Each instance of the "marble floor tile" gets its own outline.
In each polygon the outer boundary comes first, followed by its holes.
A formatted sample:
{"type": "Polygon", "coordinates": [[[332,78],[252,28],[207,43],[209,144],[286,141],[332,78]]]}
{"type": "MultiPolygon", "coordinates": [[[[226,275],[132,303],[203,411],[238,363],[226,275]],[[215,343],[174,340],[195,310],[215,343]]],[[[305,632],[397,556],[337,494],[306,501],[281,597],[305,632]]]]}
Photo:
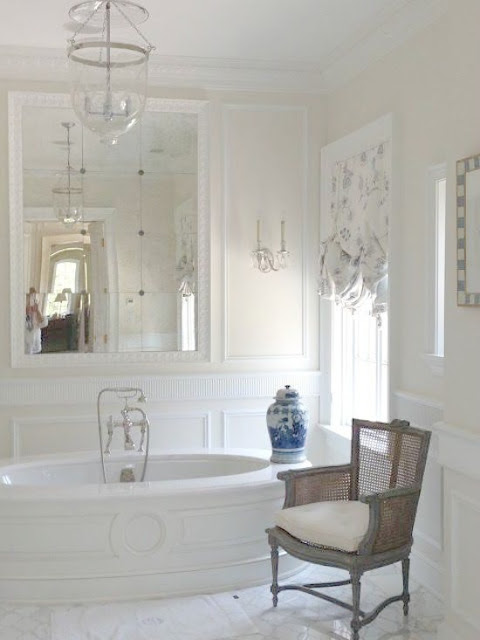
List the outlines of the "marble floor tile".
{"type": "MultiPolygon", "coordinates": [[[[268,584],[235,591],[222,596],[234,598],[236,604],[251,621],[251,633],[242,635],[241,629],[231,629],[227,640],[350,640],[350,613],[327,602],[297,591],[280,592],[278,607],[273,608],[268,584]]],[[[437,629],[442,619],[442,603],[420,585],[412,581],[410,615],[404,618],[401,603],[396,603],[384,609],[376,620],[361,630],[361,640],[435,640],[437,629]]],[[[69,606],[25,606],[5,603],[0,605],[0,640],[52,640],[52,620],[55,614],[68,612],[69,606]]],[[[362,580],[362,607],[366,610],[375,607],[381,599],[399,593],[401,589],[401,573],[398,567],[391,566],[380,570],[369,572],[362,580]]],[[[343,579],[346,574],[337,570],[310,566],[290,581],[299,583],[313,581],[343,579]]],[[[350,599],[350,586],[330,588],[329,593],[339,598],[350,599]]],[[[179,599],[175,600],[175,607],[185,607],[184,616],[194,615],[194,611],[189,609],[189,598],[179,599]]],[[[100,640],[125,640],[120,637],[111,637],[100,640]]],[[[131,624],[131,631],[127,640],[131,640],[131,633],[136,634],[131,624]]],[[[82,640],[92,640],[88,633],[82,640]]],[[[171,640],[162,636],[162,640],[171,640]]],[[[226,640],[220,637],[214,640],[226,640]]]]}

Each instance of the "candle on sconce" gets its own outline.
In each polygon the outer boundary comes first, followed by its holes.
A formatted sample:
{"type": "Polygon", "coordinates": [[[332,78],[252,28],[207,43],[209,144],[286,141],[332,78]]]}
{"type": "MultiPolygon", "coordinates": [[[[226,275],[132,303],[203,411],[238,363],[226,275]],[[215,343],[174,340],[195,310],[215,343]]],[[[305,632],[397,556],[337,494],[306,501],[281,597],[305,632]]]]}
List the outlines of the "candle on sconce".
{"type": "Polygon", "coordinates": [[[281,240],[282,246],[285,242],[285,220],[282,219],[281,222],[281,240]]]}
{"type": "Polygon", "coordinates": [[[261,220],[257,219],[257,242],[259,245],[261,241],[260,236],[260,221],[261,220]]]}

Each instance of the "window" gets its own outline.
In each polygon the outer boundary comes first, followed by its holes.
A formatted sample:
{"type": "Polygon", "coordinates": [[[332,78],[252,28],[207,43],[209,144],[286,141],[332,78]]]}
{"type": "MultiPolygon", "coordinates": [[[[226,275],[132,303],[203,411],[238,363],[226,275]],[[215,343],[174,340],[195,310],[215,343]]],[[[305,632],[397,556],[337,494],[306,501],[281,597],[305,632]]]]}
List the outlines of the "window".
{"type": "Polygon", "coordinates": [[[375,420],[388,420],[389,377],[388,368],[388,224],[391,213],[392,153],[392,114],[388,114],[321,149],[321,207],[320,230],[319,293],[322,298],[320,319],[322,384],[319,420],[344,434],[349,433],[352,417],[375,420]],[[381,319],[381,323],[377,321],[377,313],[381,319]]]}
{"type": "Polygon", "coordinates": [[[51,285],[47,300],[47,307],[46,312],[49,317],[55,315],[62,316],[70,312],[71,298],[67,294],[78,292],[79,264],[78,260],[61,259],[53,262],[51,285]]]}
{"type": "Polygon", "coordinates": [[[331,381],[331,421],[333,425],[342,426],[350,425],[353,417],[374,420],[388,420],[388,313],[382,313],[379,320],[370,314],[368,308],[360,308],[353,312],[331,302],[332,308],[331,381]]]}
{"type": "Polygon", "coordinates": [[[444,302],[445,280],[445,223],[446,201],[446,178],[442,177],[435,181],[435,215],[436,219],[435,230],[435,242],[436,246],[435,265],[436,300],[435,309],[435,332],[434,353],[438,356],[444,356],[444,302]]]}
{"type": "Polygon", "coordinates": [[[441,375],[443,371],[444,341],[445,287],[445,231],[446,209],[446,164],[441,164],[431,167],[428,171],[427,181],[428,185],[427,216],[427,225],[429,244],[427,272],[428,276],[427,316],[426,359],[434,373],[441,375]]]}
{"type": "Polygon", "coordinates": [[[78,260],[62,260],[55,262],[52,286],[52,292],[56,294],[61,292],[65,289],[69,289],[72,293],[76,291],[77,278],[78,260]]]}

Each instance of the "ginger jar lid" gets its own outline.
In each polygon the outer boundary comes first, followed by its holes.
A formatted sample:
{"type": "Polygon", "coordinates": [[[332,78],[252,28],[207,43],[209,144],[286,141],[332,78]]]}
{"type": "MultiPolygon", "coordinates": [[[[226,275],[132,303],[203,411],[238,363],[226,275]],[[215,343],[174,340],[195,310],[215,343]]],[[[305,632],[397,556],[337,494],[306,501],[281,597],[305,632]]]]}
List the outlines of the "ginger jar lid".
{"type": "Polygon", "coordinates": [[[295,402],[299,400],[300,396],[298,391],[290,386],[291,385],[286,385],[285,387],[278,390],[275,399],[278,402],[284,403],[295,402]]]}

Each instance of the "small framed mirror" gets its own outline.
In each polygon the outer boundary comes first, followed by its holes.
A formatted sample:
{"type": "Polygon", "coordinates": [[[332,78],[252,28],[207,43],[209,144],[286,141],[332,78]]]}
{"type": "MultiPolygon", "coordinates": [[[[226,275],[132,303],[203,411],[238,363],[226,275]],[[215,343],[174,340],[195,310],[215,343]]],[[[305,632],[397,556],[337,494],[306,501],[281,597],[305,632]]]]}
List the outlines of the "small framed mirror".
{"type": "Polygon", "coordinates": [[[457,305],[480,305],[480,154],[457,161],[456,166],[456,201],[457,223],[457,305]]]}
{"type": "Polygon", "coordinates": [[[14,92],[9,94],[9,119],[12,365],[22,367],[132,362],[191,361],[207,360],[209,355],[208,207],[207,102],[191,100],[149,99],[141,122],[111,146],[102,143],[96,135],[82,128],[71,107],[69,95],[14,92]]]}

